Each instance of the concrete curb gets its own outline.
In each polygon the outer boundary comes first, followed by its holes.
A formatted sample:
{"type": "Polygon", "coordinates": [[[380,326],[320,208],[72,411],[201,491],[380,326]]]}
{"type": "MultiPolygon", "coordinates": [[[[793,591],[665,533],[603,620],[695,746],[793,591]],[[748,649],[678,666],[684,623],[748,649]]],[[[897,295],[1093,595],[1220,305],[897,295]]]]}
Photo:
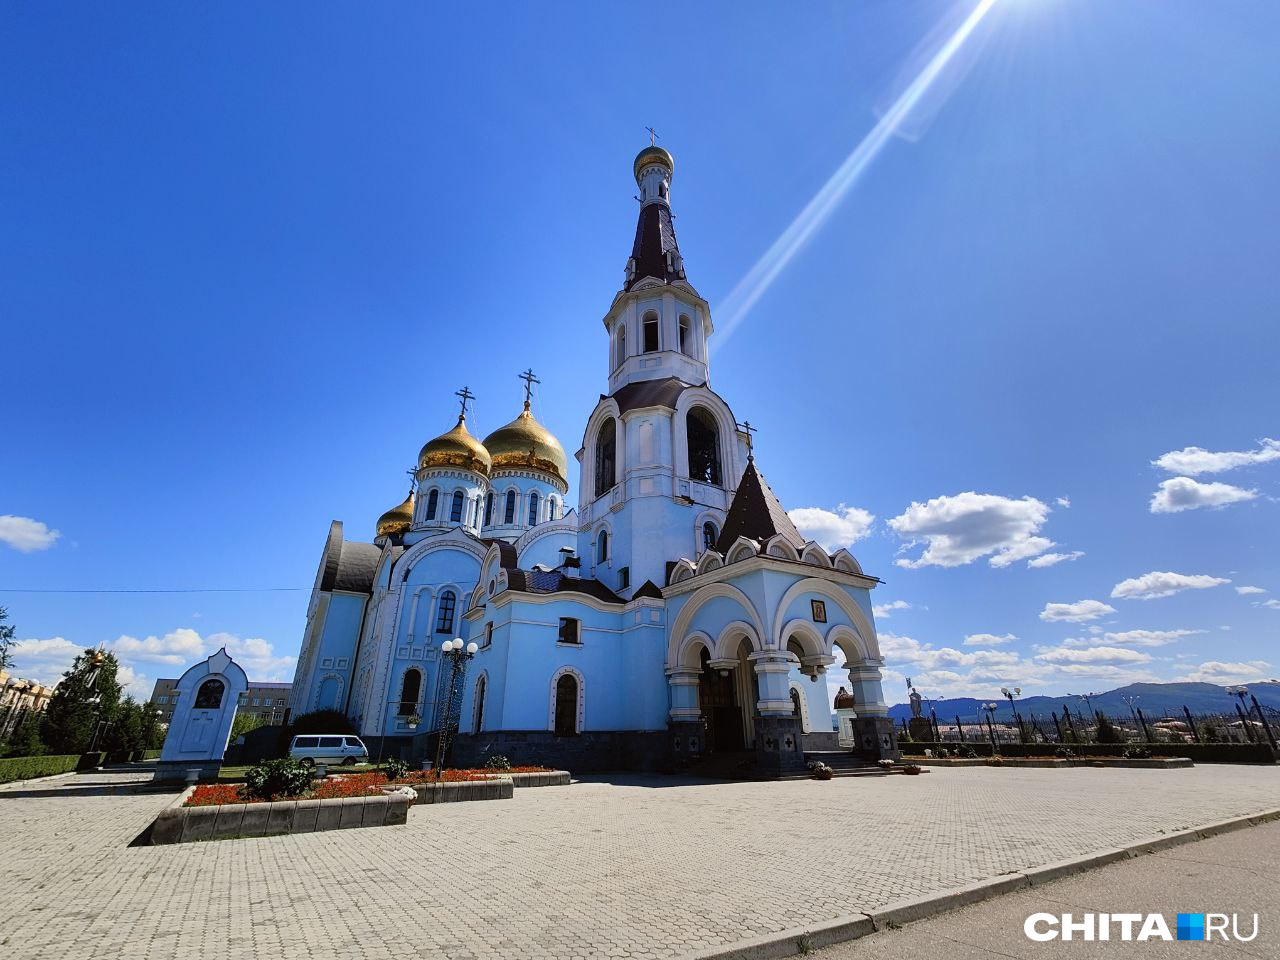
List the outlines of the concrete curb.
{"type": "Polygon", "coordinates": [[[1020,889],[1026,889],[1113,863],[1280,819],[1280,807],[1142,840],[1125,846],[1024,870],[937,893],[895,902],[869,912],[860,912],[826,922],[792,928],[725,947],[717,947],[687,955],[684,960],[778,960],[853,939],[916,920],[923,919],[1020,889]]]}

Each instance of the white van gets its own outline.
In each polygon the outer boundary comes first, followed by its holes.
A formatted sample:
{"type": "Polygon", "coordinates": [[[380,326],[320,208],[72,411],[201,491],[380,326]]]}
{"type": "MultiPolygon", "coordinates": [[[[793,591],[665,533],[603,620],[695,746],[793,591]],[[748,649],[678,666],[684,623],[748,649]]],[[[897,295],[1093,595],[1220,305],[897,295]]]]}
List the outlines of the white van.
{"type": "Polygon", "coordinates": [[[288,756],[312,767],[317,763],[348,766],[367,761],[369,756],[368,750],[359,737],[350,735],[301,735],[293,737],[288,756]]]}

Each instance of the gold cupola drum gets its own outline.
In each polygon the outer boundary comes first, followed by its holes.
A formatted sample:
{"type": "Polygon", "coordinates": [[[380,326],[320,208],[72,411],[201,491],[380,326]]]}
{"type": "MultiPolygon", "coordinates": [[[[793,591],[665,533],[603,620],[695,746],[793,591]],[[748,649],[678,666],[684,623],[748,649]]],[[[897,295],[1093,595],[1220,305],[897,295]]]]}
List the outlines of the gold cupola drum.
{"type": "Polygon", "coordinates": [[[488,477],[491,467],[490,453],[480,441],[469,433],[466,426],[465,414],[461,414],[454,428],[423,445],[418,458],[418,471],[437,467],[459,467],[488,477]]]}
{"type": "Polygon", "coordinates": [[[526,400],[522,411],[515,420],[489,434],[484,441],[494,469],[504,468],[530,469],[553,476],[563,488],[567,488],[567,459],[563,448],[557,438],[534,418],[530,409],[530,402],[526,400]]]}
{"type": "Polygon", "coordinates": [[[415,497],[411,488],[406,499],[401,503],[382,514],[377,521],[376,530],[376,537],[380,538],[401,535],[409,531],[413,520],[415,497]]]}

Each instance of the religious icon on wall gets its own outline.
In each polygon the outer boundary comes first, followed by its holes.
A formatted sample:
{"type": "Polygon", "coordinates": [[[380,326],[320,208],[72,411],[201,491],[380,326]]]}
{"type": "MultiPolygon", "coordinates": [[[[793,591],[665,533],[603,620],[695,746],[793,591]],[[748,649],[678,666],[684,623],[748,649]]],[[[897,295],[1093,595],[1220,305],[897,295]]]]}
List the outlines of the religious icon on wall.
{"type": "Polygon", "coordinates": [[[817,623],[827,623],[827,618],[824,600],[811,600],[811,611],[813,621],[817,623]]]}

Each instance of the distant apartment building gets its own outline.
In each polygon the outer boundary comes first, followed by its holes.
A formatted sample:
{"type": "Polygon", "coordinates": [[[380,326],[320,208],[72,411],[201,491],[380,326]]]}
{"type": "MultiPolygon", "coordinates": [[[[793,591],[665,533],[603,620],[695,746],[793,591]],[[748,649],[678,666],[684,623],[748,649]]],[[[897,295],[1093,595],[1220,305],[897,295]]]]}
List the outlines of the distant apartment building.
{"type": "Polygon", "coordinates": [[[28,718],[44,711],[54,691],[53,687],[46,686],[36,681],[10,676],[6,671],[0,671],[0,740],[8,738],[28,718]]]}
{"type": "MultiPolygon", "coordinates": [[[[283,723],[292,684],[285,682],[251,682],[247,690],[239,697],[238,712],[257,715],[267,725],[283,723]]],[[[178,679],[157,679],[149,702],[153,708],[160,711],[162,722],[167,724],[171,719],[178,697],[176,687],[178,679]]]]}

